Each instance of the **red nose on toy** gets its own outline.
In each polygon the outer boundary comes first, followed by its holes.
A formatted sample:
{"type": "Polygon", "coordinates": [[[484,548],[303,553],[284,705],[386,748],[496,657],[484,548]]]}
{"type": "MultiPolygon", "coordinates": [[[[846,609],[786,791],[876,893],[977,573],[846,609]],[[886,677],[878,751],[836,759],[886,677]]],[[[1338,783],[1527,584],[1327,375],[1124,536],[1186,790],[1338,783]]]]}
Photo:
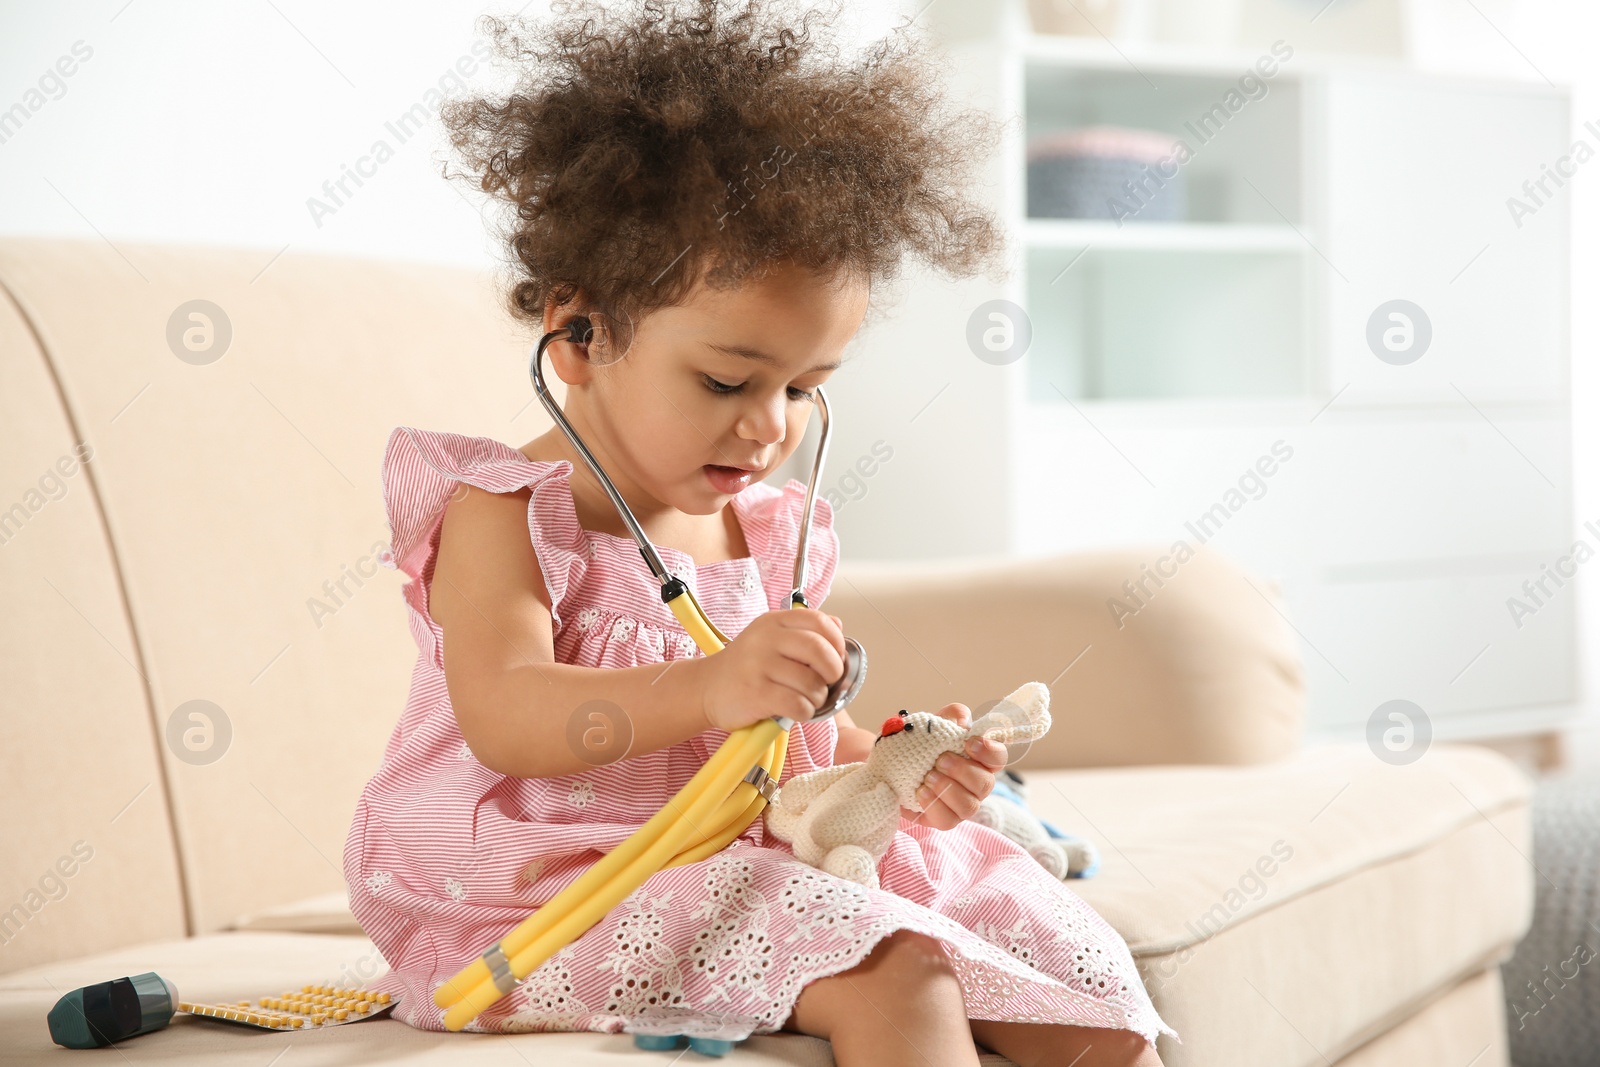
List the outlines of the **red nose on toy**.
{"type": "Polygon", "coordinates": [[[886,719],[881,728],[880,737],[886,737],[904,730],[906,726],[905,720],[906,712],[901,710],[898,715],[886,719]]]}

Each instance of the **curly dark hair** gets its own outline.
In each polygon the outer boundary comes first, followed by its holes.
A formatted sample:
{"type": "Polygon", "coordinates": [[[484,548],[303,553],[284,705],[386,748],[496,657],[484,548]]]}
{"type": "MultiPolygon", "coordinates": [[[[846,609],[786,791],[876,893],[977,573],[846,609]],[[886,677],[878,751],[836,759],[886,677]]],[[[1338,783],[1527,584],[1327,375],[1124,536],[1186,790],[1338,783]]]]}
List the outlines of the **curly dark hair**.
{"type": "Polygon", "coordinates": [[[629,324],[655,309],[680,303],[698,279],[715,288],[731,288],[781,262],[805,266],[825,278],[894,279],[908,251],[952,279],[994,267],[1003,244],[1001,227],[963,188],[992,146],[998,124],[979,111],[948,112],[938,91],[937,70],[908,21],[854,59],[841,62],[836,44],[813,39],[813,21],[827,26],[839,11],[809,10],[796,25],[769,18],[765,0],[631,0],[608,11],[592,0],[557,0],[550,22],[485,19],[497,52],[515,66],[515,84],[506,95],[448,100],[441,113],[453,147],[469,169],[463,176],[506,206],[504,235],[511,253],[510,306],[516,317],[541,324],[548,299],[564,305],[582,290],[592,310],[629,324]]]}

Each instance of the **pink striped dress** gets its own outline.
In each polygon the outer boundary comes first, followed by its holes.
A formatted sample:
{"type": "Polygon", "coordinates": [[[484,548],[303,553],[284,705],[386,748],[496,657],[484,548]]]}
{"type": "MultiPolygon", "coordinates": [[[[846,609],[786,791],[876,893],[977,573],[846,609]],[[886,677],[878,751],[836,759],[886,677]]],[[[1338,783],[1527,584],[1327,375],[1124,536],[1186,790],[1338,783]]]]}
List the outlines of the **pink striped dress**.
{"type": "MultiPolygon", "coordinates": [[[[356,808],[343,856],[352,912],[392,967],[374,986],[400,998],[396,1016],[418,1028],[444,1029],[432,992],[651,817],[728,736],[712,730],[673,746],[558,778],[526,779],[500,775],[477,762],[456,726],[442,670],[442,631],[429,615],[429,589],[442,512],[461,482],[497,493],[531,487],[527,529],[553,603],[554,651],[561,662],[610,669],[702,655],[665,606],[633,540],[581,528],[573,505],[568,461],[536,462],[496,440],[400,428],[389,438],[382,473],[395,564],[411,578],[403,590],[419,655],[406,708],[356,808]]],[[[734,1039],[779,1030],[807,983],[854,967],[887,934],[903,927],[941,939],[961,980],[970,1018],[1048,1022],[1172,1033],[1154,1010],[1123,940],[1089,905],[1006,838],[970,821],[946,832],[905,823],[879,867],[882,889],[868,890],[803,864],[757,820],[727,848],[710,859],[658,872],[582,937],[559,951],[468,1029],[494,1032],[560,1030],[691,1034],[734,1039]]],[[[782,488],[756,483],[732,498],[751,556],[698,566],[687,553],[661,545],[662,557],[730,638],[762,613],[785,607],[804,497],[804,485],[792,479],[782,488]]],[[[814,607],[825,602],[839,558],[830,505],[816,499],[806,595],[814,607]]],[[[827,720],[794,728],[782,779],[831,765],[838,728],[827,720]]],[[[892,693],[871,695],[865,707],[896,711],[892,693]]]]}

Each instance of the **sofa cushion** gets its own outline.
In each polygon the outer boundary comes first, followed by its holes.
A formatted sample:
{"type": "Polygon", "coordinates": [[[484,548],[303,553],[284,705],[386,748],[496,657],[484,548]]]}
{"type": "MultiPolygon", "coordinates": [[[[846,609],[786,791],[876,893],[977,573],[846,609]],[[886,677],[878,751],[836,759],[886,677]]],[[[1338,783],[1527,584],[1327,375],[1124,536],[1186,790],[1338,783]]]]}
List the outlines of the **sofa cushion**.
{"type": "MultiPolygon", "coordinates": [[[[181,998],[200,1000],[253,1000],[311,983],[347,985],[370,981],[388,968],[374,946],[364,937],[302,935],[289,933],[228,933],[131,947],[93,957],[47,965],[0,978],[0,1064],[57,1062],[44,1020],[59,995],[83,985],[152,970],[173,982],[181,998]]],[[[168,1028],[128,1040],[123,1058],[142,1063],[196,1063],[258,1067],[271,1061],[303,1067],[400,1062],[415,1066],[543,1063],[600,1067],[611,1064],[672,1064],[673,1054],[639,1052],[626,1034],[566,1033],[491,1035],[423,1031],[387,1017],[310,1033],[270,1033],[178,1014],[168,1028]]],[[[833,1060],[828,1042],[796,1034],[757,1035],[740,1044],[726,1062],[732,1067],[831,1067],[833,1060]]],[[[983,1067],[1008,1067],[1012,1062],[997,1055],[984,1055],[983,1067]]],[[[680,1052],[682,1062],[705,1062],[695,1055],[680,1052]]]]}
{"type": "MultiPolygon", "coordinates": [[[[1323,1064],[1364,1045],[1453,985],[1504,957],[1529,922],[1532,873],[1526,861],[1529,782],[1512,764],[1484,748],[1440,744],[1410,767],[1390,767],[1360,745],[1308,748],[1287,762],[1248,768],[1179,767],[1026,773],[1030,805],[1047,819],[1098,841],[1105,859],[1097,876],[1069,883],[1127,939],[1157,1006],[1184,1041],[1161,1043],[1167,1067],[1201,1064],[1323,1064]]],[[[341,894],[237,920],[239,928],[328,930],[351,922],[341,894]]]]}
{"type": "Polygon", "coordinates": [[[1448,989],[1382,1035],[1338,1061],[1338,1067],[1416,1067],[1421,1064],[1445,1064],[1463,1067],[1509,1067],[1507,1036],[1503,1020],[1504,994],[1499,967],[1491,966],[1448,989]]]}
{"type": "Polygon", "coordinates": [[[1373,1038],[1446,988],[1505,956],[1530,923],[1532,897],[1528,815],[1531,784],[1510,762],[1485,748],[1438,744],[1408,767],[1388,766],[1359,744],[1313,747],[1284,762],[1248,768],[1182,767],[1027,773],[1029,804],[1046,819],[1095,839],[1105,859],[1097,876],[1071,885],[1127,938],[1157,1008],[1183,1039],[1160,1044],[1167,1067],[1196,1064],[1283,1065],[1329,1063],[1373,1038]]]}
{"type": "Polygon", "coordinates": [[[259,910],[240,917],[227,924],[227,930],[249,932],[289,932],[362,936],[364,932],[350,910],[347,891],[342,889],[286,904],[259,910]]]}
{"type": "MultiPolygon", "coordinates": [[[[1526,861],[1529,783],[1508,761],[1483,748],[1440,744],[1408,768],[1384,765],[1362,746],[1312,747],[1286,762],[1251,768],[1182,767],[1029,773],[1029,803],[1047,819],[1095,838],[1105,857],[1095,877],[1069,883],[1126,937],[1158,1007],[1184,1040],[1160,1046],[1167,1066],[1325,1064],[1354,1053],[1505,955],[1530,919],[1532,873],[1526,861]]],[[[260,932],[223,935],[115,952],[96,959],[39,968],[0,981],[0,1014],[9,1037],[37,1029],[54,991],[153,968],[196,996],[254,997],[285,983],[373,979],[387,967],[365,938],[260,932]]],[[[341,893],[237,919],[236,926],[331,930],[349,922],[341,893]]],[[[295,1039],[340,1044],[366,1039],[431,1054],[476,1047],[391,1022],[374,1022],[372,1037],[338,1031],[295,1039]]],[[[585,1064],[630,1051],[627,1040],[596,1035],[538,1035],[539,1051],[585,1064]]],[[[744,1047],[777,1063],[828,1062],[825,1045],[777,1034],[744,1047]]],[[[188,1026],[162,1040],[205,1040],[221,1054],[228,1042],[188,1026]]]]}

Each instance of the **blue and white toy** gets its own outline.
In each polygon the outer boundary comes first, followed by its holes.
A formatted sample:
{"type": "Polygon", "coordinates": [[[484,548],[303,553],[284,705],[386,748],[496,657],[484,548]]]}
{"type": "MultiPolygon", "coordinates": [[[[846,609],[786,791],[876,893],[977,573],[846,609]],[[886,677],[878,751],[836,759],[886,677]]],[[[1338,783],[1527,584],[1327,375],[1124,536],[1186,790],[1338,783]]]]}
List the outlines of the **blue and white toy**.
{"type": "Polygon", "coordinates": [[[689,1037],[685,1035],[668,1035],[634,1034],[635,1047],[646,1050],[669,1051],[677,1049],[686,1041],[691,1049],[703,1055],[715,1057],[726,1056],[738,1043],[732,1040],[701,1037],[689,1037]]]}
{"type": "Polygon", "coordinates": [[[1083,838],[1067,834],[1038,818],[1027,808],[1025,788],[1021,775],[1008,769],[997,775],[994,790],[982,802],[973,820],[995,830],[1022,847],[1059,879],[1091,877],[1098,870],[1100,859],[1096,846],[1083,838]]]}

